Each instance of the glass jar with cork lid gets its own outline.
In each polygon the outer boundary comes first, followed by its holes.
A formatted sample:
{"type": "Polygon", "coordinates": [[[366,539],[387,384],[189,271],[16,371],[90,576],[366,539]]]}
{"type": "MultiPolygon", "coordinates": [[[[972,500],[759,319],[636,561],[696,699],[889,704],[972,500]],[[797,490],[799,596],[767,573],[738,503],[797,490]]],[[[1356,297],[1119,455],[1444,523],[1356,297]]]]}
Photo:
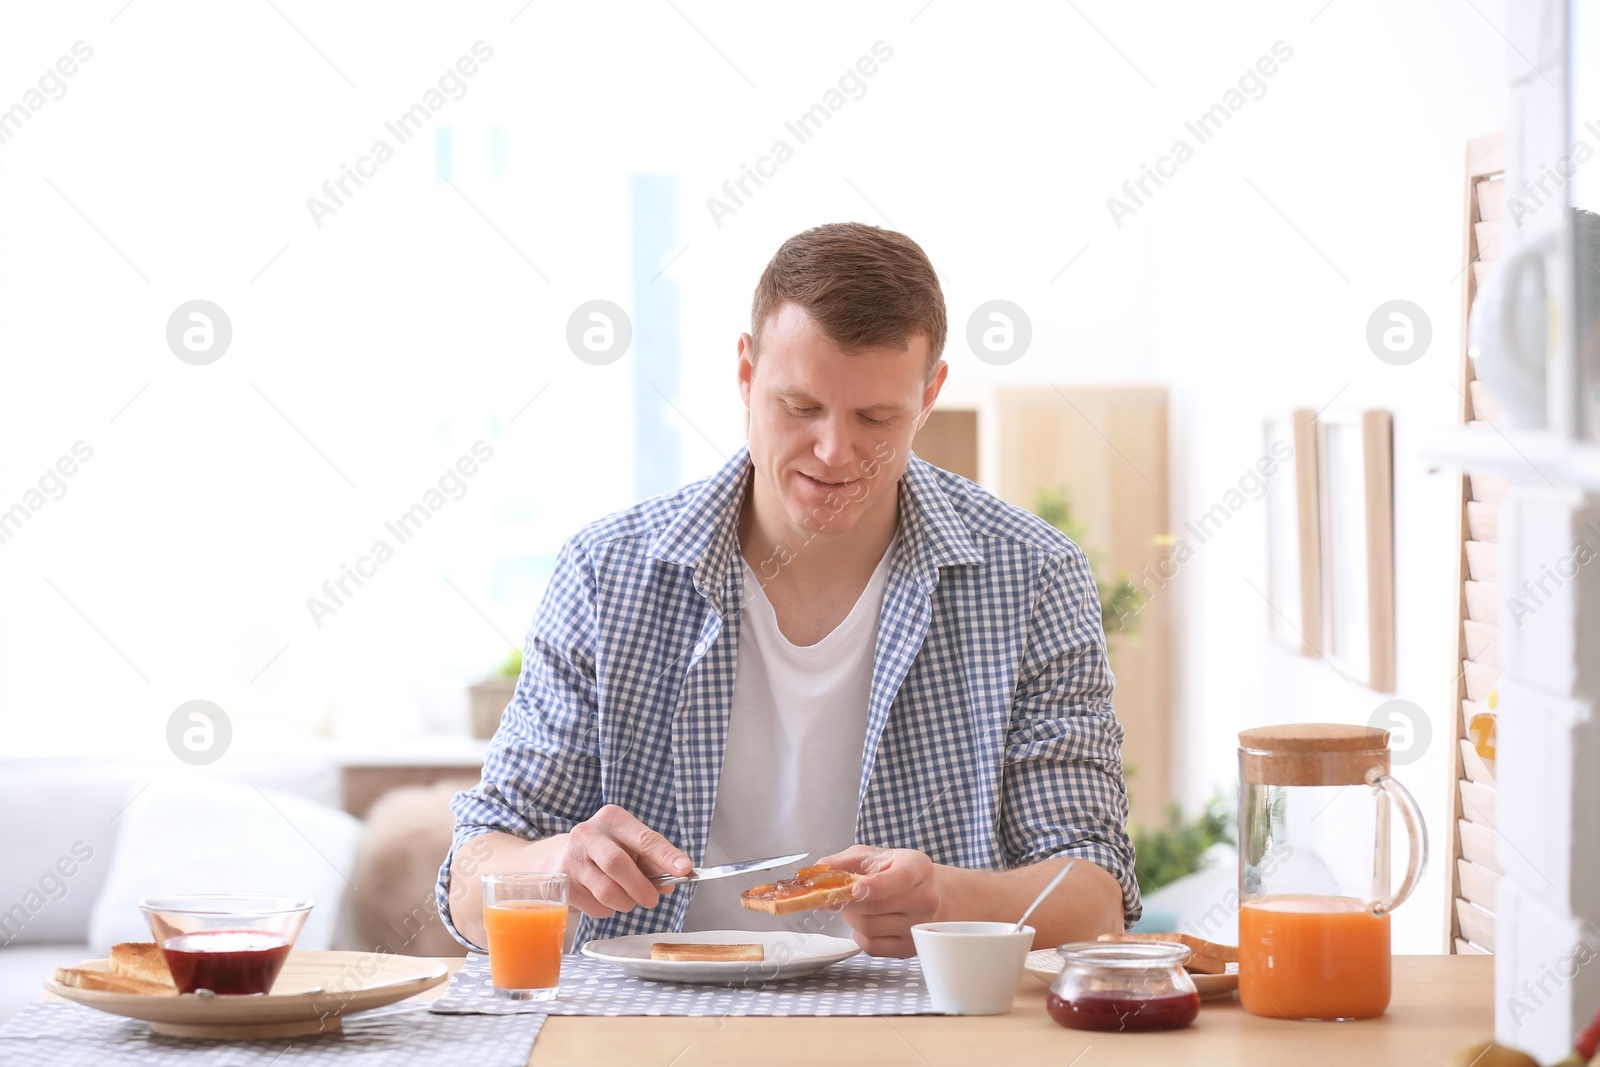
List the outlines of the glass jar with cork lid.
{"type": "Polygon", "coordinates": [[[1240,998],[1243,1008],[1259,1016],[1284,1019],[1358,1019],[1383,1015],[1390,1000],[1390,912],[1412,893],[1426,864],[1427,842],[1423,819],[1412,795],[1390,775],[1389,734],[1380,728],[1331,724],[1294,724],[1249,729],[1240,733],[1239,918],[1240,998]],[[1408,844],[1400,886],[1391,890],[1391,807],[1398,809],[1408,844]]]}

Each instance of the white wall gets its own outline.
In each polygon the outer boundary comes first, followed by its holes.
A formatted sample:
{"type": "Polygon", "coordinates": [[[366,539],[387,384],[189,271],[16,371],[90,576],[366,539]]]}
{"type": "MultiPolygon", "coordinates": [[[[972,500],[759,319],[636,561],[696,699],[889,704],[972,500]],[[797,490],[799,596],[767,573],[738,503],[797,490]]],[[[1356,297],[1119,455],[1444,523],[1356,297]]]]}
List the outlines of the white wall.
{"type": "Polygon", "coordinates": [[[1153,206],[1149,220],[1158,268],[1150,310],[1157,323],[1153,375],[1174,388],[1174,525],[1197,518],[1233,486],[1260,450],[1261,414],[1290,407],[1385,408],[1394,413],[1397,682],[1395,694],[1377,694],[1347,682],[1328,662],[1283,651],[1265,640],[1267,607],[1255,588],[1265,591],[1265,509],[1254,503],[1204,546],[1177,582],[1181,659],[1177,686],[1182,794],[1197,803],[1215,783],[1235,780],[1236,732],[1243,726],[1290,721],[1366,722],[1376,706],[1396,695],[1422,707],[1434,736],[1424,756],[1395,772],[1424,805],[1435,855],[1426,880],[1395,920],[1396,951],[1437,951],[1444,943],[1448,781],[1453,720],[1456,484],[1453,475],[1430,473],[1415,454],[1427,431],[1457,418],[1463,143],[1505,125],[1500,38],[1471,6],[1377,11],[1335,3],[1312,24],[1285,31],[1296,55],[1273,80],[1272,95],[1246,109],[1236,134],[1181,176],[1195,179],[1153,206]],[[1378,304],[1398,297],[1418,303],[1432,320],[1432,347],[1417,363],[1398,368],[1376,360],[1364,343],[1365,320],[1378,304]]]}

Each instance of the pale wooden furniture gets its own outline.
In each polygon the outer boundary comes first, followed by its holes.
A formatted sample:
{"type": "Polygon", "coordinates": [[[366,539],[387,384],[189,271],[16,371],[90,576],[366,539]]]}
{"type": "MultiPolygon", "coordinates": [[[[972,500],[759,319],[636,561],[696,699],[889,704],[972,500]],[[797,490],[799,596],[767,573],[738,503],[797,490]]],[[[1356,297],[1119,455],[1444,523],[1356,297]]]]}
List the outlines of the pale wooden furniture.
{"type": "MultiPolygon", "coordinates": [[[[647,1064],[741,1065],[816,1057],[829,1064],[927,1064],[963,1067],[997,1061],[1037,1064],[1070,1064],[1092,1046],[1083,1064],[1113,1063],[1127,1067],[1170,1067],[1174,1064],[1287,1065],[1358,1064],[1362,1067],[1415,1067],[1443,1062],[1449,1052],[1475,1039],[1488,1040],[1492,1024],[1493,960],[1480,956],[1395,956],[1392,998],[1388,1013],[1379,1019],[1340,1023],[1281,1022],[1249,1016],[1235,1001],[1207,1003],[1193,1026],[1181,1031],[1143,1035],[1076,1032],[1059,1027],[1045,1013],[1045,984],[1025,973],[1011,1014],[988,1017],[929,1016],[852,1018],[552,1017],[546,1022],[528,1062],[533,1067],[606,1063],[647,1064]]],[[[443,994],[443,984],[411,999],[420,1004],[443,994]]],[[[439,959],[451,971],[461,967],[461,959],[439,959]]],[[[491,1027],[496,1020],[484,1015],[479,1021],[491,1027]]]]}
{"type": "MultiPolygon", "coordinates": [[[[1451,708],[1452,770],[1448,783],[1451,832],[1444,851],[1448,880],[1446,950],[1461,953],[1492,953],[1495,946],[1495,891],[1502,873],[1495,846],[1495,778],[1478,754],[1466,730],[1474,714],[1487,710],[1486,697],[1499,675],[1497,517],[1507,483],[1498,476],[1470,472],[1459,476],[1457,623],[1451,708]]],[[[1506,190],[1504,180],[1505,134],[1498,133],[1470,142],[1467,149],[1464,234],[1460,419],[1487,432],[1500,416],[1484,382],[1477,380],[1466,342],[1472,299],[1500,256],[1506,190]]]]}
{"type": "Polygon", "coordinates": [[[1171,560],[1173,538],[1194,535],[1169,527],[1168,424],[1167,390],[1159,386],[1014,386],[947,384],[929,421],[912,443],[917,455],[975,481],[1006,501],[1031,511],[1043,489],[1066,489],[1076,518],[1087,524],[1089,545],[1103,552],[1109,570],[1126,572],[1139,592],[1136,634],[1111,637],[1111,661],[1116,680],[1114,707],[1125,731],[1123,762],[1137,771],[1131,783],[1132,821],[1145,825],[1161,825],[1171,793],[1172,692],[1171,584],[1176,572],[1171,560]]]}
{"type": "MultiPolygon", "coordinates": [[[[872,1065],[917,1064],[963,1067],[993,1062],[1171,1067],[1175,1064],[1282,1065],[1358,1064],[1362,1067],[1416,1067],[1444,1062],[1448,1053],[1473,1039],[1492,1037],[1493,961],[1483,957],[1403,956],[1394,958],[1393,999],[1387,1014],[1379,1019],[1344,1023],[1273,1022],[1247,1014],[1235,1001],[1206,1004],[1194,1026],[1181,1031],[1150,1034],[1087,1033],[1063,1029],[1045,1014],[1045,984],[1025,973],[1011,1014],[987,1017],[930,1016],[854,1018],[552,1017],[545,1024],[528,1063],[534,1067],[603,1063],[705,1065],[741,1065],[785,1061],[872,1065]]],[[[417,997],[424,1001],[442,993],[442,987],[417,997]]]]}
{"type": "Polygon", "coordinates": [[[978,414],[976,410],[935,408],[914,441],[913,450],[927,462],[973,481],[979,481],[978,452],[978,414]]]}
{"type": "Polygon", "coordinates": [[[443,781],[476,780],[480,773],[488,742],[482,739],[455,737],[428,737],[396,742],[371,752],[347,753],[339,755],[342,808],[358,818],[364,818],[375,802],[390,790],[406,786],[424,786],[443,781]]]}

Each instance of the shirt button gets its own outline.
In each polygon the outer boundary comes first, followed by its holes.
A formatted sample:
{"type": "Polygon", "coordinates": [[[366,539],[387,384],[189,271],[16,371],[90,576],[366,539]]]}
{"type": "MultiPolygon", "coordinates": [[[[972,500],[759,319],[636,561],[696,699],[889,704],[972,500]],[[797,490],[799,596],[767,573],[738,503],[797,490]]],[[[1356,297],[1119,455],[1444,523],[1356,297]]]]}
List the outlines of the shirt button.
{"type": "Polygon", "coordinates": [[[702,641],[694,647],[694,654],[697,656],[703,656],[708,646],[706,642],[702,641]]]}

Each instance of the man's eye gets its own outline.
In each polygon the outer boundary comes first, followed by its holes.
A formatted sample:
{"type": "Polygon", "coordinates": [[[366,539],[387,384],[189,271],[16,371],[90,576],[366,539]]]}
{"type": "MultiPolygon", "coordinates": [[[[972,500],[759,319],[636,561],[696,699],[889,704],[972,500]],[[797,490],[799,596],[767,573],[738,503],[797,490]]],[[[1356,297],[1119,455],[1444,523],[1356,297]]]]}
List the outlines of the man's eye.
{"type": "Polygon", "coordinates": [[[888,426],[893,420],[890,418],[879,419],[863,415],[862,418],[867,424],[878,427],[888,426]]]}
{"type": "Polygon", "coordinates": [[[813,407],[799,407],[792,405],[785,405],[789,413],[794,415],[801,416],[809,415],[815,413],[817,409],[813,407]]]}

